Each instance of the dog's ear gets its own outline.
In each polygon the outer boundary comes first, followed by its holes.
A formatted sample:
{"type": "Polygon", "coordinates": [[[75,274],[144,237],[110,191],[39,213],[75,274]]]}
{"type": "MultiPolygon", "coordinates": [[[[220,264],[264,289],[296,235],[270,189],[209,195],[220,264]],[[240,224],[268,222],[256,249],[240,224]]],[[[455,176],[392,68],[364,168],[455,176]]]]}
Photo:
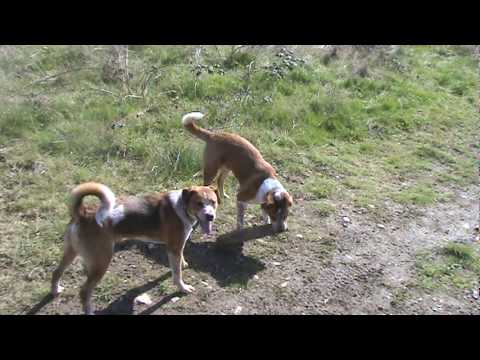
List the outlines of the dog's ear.
{"type": "Polygon", "coordinates": [[[293,200],[292,196],[288,193],[285,193],[285,198],[288,206],[291,207],[293,204],[293,200]]]}
{"type": "Polygon", "coordinates": [[[194,191],[190,189],[183,189],[182,192],[182,200],[186,206],[189,202],[192,195],[193,195],[194,191]]]}
{"type": "Polygon", "coordinates": [[[210,189],[214,191],[217,197],[217,203],[220,204],[221,204],[221,201],[220,196],[218,190],[215,186],[209,186],[210,189]]]}

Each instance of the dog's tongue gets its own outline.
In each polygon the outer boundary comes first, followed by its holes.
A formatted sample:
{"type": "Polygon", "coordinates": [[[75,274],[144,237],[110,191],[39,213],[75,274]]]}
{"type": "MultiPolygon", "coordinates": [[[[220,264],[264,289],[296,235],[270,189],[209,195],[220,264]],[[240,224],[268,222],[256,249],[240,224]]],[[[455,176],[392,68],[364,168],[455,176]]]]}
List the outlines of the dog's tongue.
{"type": "Polygon", "coordinates": [[[201,228],[202,228],[202,232],[207,235],[210,235],[212,231],[212,222],[210,221],[206,221],[208,222],[200,222],[201,228]]]}

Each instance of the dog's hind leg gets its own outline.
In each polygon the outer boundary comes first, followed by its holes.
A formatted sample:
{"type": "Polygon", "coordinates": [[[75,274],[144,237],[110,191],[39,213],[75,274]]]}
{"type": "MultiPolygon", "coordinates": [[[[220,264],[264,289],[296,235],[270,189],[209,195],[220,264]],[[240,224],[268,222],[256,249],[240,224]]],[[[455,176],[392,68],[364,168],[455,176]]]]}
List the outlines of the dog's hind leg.
{"type": "Polygon", "coordinates": [[[244,225],[244,221],[245,211],[247,207],[247,203],[239,201],[237,201],[237,229],[242,229],[244,225]]]}
{"type": "Polygon", "coordinates": [[[224,191],[224,184],[225,180],[229,173],[229,170],[224,168],[220,171],[220,172],[219,176],[217,180],[217,184],[220,197],[230,199],[230,198],[224,191]]]}
{"type": "Polygon", "coordinates": [[[86,315],[93,315],[94,313],[92,304],[91,300],[93,291],[94,289],[103,277],[107,270],[111,260],[113,253],[113,248],[112,253],[102,257],[101,259],[97,257],[96,259],[87,265],[87,279],[80,291],[80,296],[83,309],[86,315]]]}
{"type": "Polygon", "coordinates": [[[214,182],[215,178],[217,175],[219,167],[214,163],[209,163],[211,164],[206,164],[205,163],[203,172],[204,174],[203,184],[204,186],[208,186],[210,185],[214,182]]]}
{"type": "Polygon", "coordinates": [[[64,253],[59,265],[53,273],[52,278],[51,289],[51,293],[54,297],[58,295],[63,289],[59,284],[60,279],[66,269],[73,261],[77,257],[77,253],[69,243],[65,243],[64,253]]]}

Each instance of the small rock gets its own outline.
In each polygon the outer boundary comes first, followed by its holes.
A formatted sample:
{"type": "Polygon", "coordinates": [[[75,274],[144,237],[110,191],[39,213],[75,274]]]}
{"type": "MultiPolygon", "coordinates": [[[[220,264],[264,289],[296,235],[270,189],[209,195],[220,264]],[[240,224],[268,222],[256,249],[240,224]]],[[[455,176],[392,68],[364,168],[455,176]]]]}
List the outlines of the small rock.
{"type": "Polygon", "coordinates": [[[343,222],[348,223],[352,222],[351,221],[349,217],[345,216],[343,217],[342,218],[343,222]]]}
{"type": "Polygon", "coordinates": [[[281,284],[280,285],[281,288],[285,288],[288,284],[288,281],[284,282],[281,284]]]}
{"type": "Polygon", "coordinates": [[[254,275],[253,278],[255,280],[259,280],[259,279],[258,275],[254,275]]]}
{"type": "Polygon", "coordinates": [[[302,239],[303,237],[303,235],[301,234],[297,234],[296,237],[302,239]]]}
{"type": "Polygon", "coordinates": [[[376,208],[375,207],[374,205],[368,204],[367,206],[372,209],[376,208]]]}
{"type": "Polygon", "coordinates": [[[152,301],[150,297],[147,293],[145,293],[141,295],[136,297],[134,300],[135,303],[138,304],[143,304],[148,305],[152,304],[152,301]]]}
{"type": "Polygon", "coordinates": [[[385,229],[385,226],[382,224],[377,224],[377,227],[383,229],[385,229]]]}
{"type": "Polygon", "coordinates": [[[470,230],[470,225],[468,223],[464,223],[463,226],[464,228],[468,230],[469,228],[470,230]]]}
{"type": "Polygon", "coordinates": [[[480,299],[479,298],[479,295],[480,289],[473,289],[472,292],[472,297],[476,300],[480,299]]]}
{"type": "Polygon", "coordinates": [[[235,310],[234,309],[234,314],[237,315],[241,313],[242,309],[242,308],[241,306],[237,306],[235,310]]]}
{"type": "Polygon", "coordinates": [[[282,264],[279,262],[273,262],[271,263],[275,266],[279,266],[282,264]]]}
{"type": "Polygon", "coordinates": [[[171,300],[172,303],[175,303],[181,298],[177,297],[173,297],[171,300]]]}

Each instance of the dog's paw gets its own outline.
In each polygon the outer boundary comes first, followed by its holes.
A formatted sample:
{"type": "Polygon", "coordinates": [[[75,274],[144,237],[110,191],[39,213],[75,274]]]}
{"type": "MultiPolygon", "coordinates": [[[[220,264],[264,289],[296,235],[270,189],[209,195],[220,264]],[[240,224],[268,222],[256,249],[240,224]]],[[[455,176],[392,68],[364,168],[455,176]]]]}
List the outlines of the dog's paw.
{"type": "Polygon", "coordinates": [[[189,267],[189,263],[184,260],[182,262],[182,269],[185,269],[189,267]]]}
{"type": "Polygon", "coordinates": [[[192,286],[185,284],[184,285],[179,287],[179,290],[184,293],[189,294],[187,293],[191,293],[195,291],[195,288],[192,286]]]}
{"type": "Polygon", "coordinates": [[[55,297],[59,295],[60,293],[64,291],[64,287],[63,287],[59,285],[58,285],[52,289],[51,293],[53,297],[55,297]]]}

